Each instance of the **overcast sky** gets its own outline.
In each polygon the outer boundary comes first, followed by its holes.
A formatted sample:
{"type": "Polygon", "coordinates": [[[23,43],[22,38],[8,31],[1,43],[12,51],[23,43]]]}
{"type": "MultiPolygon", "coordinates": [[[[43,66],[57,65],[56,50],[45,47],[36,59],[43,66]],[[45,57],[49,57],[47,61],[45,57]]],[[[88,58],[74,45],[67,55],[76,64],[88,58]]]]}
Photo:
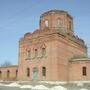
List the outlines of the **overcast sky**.
{"type": "Polygon", "coordinates": [[[39,28],[39,19],[41,14],[49,10],[54,9],[65,10],[69,12],[74,19],[74,28],[75,34],[79,36],[81,38],[85,40],[86,44],[88,47],[88,53],[90,56],[90,0],[0,0],[0,64],[4,62],[5,61],[9,61],[13,64],[17,64],[18,62],[18,42],[21,37],[27,32],[32,32],[36,29],[39,28]]]}

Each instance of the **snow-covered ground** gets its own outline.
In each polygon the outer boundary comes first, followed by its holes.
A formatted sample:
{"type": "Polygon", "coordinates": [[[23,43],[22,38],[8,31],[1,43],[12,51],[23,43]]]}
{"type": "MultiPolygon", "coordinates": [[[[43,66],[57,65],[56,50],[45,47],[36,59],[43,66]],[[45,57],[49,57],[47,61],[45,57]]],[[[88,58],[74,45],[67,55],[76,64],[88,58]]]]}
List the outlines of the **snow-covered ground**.
{"type": "Polygon", "coordinates": [[[30,89],[34,87],[30,85],[21,85],[20,88],[25,89],[26,88],[30,88],[30,89]]]}
{"type": "Polygon", "coordinates": [[[0,86],[7,87],[17,87],[22,89],[29,88],[32,90],[67,90],[67,89],[61,86],[55,86],[51,88],[49,88],[44,85],[34,85],[36,86],[30,85],[21,85],[17,82],[15,82],[8,84],[4,84],[0,83],[0,86]]]}
{"type": "Polygon", "coordinates": [[[10,90],[11,89],[10,88],[14,88],[11,90],[14,90],[15,87],[16,88],[18,88],[18,90],[90,90],[90,83],[88,82],[89,83],[85,82],[82,82],[78,81],[80,82],[70,83],[63,82],[55,81],[57,82],[53,81],[54,82],[50,81],[46,81],[32,82],[26,82],[28,81],[24,82],[26,81],[22,82],[23,81],[9,82],[1,81],[0,84],[0,90],[10,90]]]}

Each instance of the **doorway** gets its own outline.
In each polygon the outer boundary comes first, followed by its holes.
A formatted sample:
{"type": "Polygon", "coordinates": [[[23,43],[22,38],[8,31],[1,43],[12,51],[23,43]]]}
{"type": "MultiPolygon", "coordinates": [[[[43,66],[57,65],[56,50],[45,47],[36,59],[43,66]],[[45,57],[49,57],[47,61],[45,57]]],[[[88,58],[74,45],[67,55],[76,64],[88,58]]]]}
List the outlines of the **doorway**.
{"type": "Polygon", "coordinates": [[[38,80],[38,69],[39,68],[35,67],[33,69],[33,75],[32,76],[33,80],[38,80]]]}

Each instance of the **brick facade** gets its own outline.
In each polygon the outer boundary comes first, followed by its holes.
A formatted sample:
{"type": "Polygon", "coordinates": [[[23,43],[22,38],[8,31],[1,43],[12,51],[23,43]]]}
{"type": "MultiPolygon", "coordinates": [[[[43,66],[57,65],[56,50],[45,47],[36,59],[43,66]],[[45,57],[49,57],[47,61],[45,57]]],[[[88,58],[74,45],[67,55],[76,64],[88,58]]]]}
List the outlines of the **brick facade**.
{"type": "Polygon", "coordinates": [[[0,67],[0,79],[3,80],[17,80],[18,72],[18,66],[8,66],[6,67],[0,67]]]}
{"type": "MultiPolygon", "coordinates": [[[[39,21],[40,28],[36,30],[32,33],[29,32],[24,35],[19,41],[19,56],[18,54],[19,61],[18,66],[12,67],[2,67],[1,66],[0,71],[3,72],[7,70],[12,70],[10,71],[18,70],[17,80],[59,80],[63,81],[74,80],[90,80],[90,69],[89,71],[90,66],[90,62],[88,58],[87,57],[87,48],[83,40],[76,36],[75,35],[73,29],[73,20],[72,16],[67,13],[66,11],[56,10],[52,10],[42,14],[40,17],[40,23],[39,21]]],[[[15,76],[16,74],[12,72],[10,73],[11,80],[16,79],[15,76]]],[[[0,79],[7,79],[4,77],[0,79]]],[[[1,72],[0,76],[2,74],[1,72]]]]}

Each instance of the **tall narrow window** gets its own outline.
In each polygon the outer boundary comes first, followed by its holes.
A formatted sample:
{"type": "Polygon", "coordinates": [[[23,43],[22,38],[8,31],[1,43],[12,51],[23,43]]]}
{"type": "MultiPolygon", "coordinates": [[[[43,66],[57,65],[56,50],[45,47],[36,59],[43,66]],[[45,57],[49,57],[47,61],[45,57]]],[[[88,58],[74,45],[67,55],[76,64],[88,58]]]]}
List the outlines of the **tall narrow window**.
{"type": "Polygon", "coordinates": [[[0,79],[2,76],[2,71],[0,71],[0,79]]]}
{"type": "Polygon", "coordinates": [[[8,69],[7,74],[7,78],[11,77],[10,76],[10,71],[8,69]]]}
{"type": "Polygon", "coordinates": [[[30,70],[31,69],[27,68],[27,77],[31,76],[30,75],[30,70]]]}
{"type": "Polygon", "coordinates": [[[82,72],[83,76],[86,76],[87,74],[87,68],[86,67],[82,67],[82,72]]]}
{"type": "Polygon", "coordinates": [[[31,54],[30,56],[30,50],[27,50],[27,59],[30,59],[31,54]]]}
{"type": "Polygon", "coordinates": [[[18,70],[16,70],[16,78],[18,74],[18,70]]]}
{"type": "Polygon", "coordinates": [[[62,27],[62,20],[61,19],[57,19],[57,26],[58,28],[62,27]]]}
{"type": "Polygon", "coordinates": [[[44,76],[45,78],[46,74],[46,67],[42,67],[42,76],[44,76]]]}
{"type": "Polygon", "coordinates": [[[73,22],[69,21],[69,30],[72,30],[72,23],[73,22]]]}
{"type": "Polygon", "coordinates": [[[35,49],[35,57],[39,56],[38,55],[38,51],[39,50],[35,49]]]}
{"type": "Polygon", "coordinates": [[[42,56],[45,56],[46,53],[46,49],[44,48],[42,48],[42,56]]]}
{"type": "Polygon", "coordinates": [[[49,24],[48,20],[45,20],[45,27],[48,27],[49,25],[49,24]]]}

